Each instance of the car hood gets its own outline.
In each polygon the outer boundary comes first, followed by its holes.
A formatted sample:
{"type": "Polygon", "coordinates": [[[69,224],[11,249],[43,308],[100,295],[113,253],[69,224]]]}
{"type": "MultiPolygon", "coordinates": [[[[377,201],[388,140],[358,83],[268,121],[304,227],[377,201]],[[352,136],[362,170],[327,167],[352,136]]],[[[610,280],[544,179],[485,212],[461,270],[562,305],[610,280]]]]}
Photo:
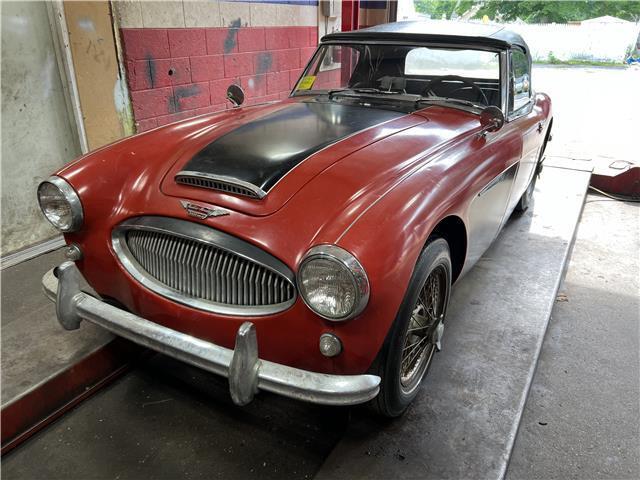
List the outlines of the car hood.
{"type": "Polygon", "coordinates": [[[216,124],[189,148],[181,153],[163,180],[161,190],[167,195],[217,204],[255,215],[267,215],[278,209],[308,181],[332,164],[354,151],[401,130],[422,122],[423,118],[396,111],[331,102],[301,101],[290,100],[282,103],[247,110],[245,115],[231,117],[216,124]],[[249,198],[252,191],[257,198],[249,198]]]}
{"type": "Polygon", "coordinates": [[[322,149],[360,131],[404,115],[394,111],[375,109],[366,109],[333,103],[302,102],[290,104],[283,108],[247,122],[214,140],[201,150],[182,167],[186,171],[205,176],[217,176],[231,180],[237,180],[239,184],[250,184],[266,194],[275,184],[300,163],[322,149]]]}
{"type": "MultiPolygon", "coordinates": [[[[297,156],[295,165],[287,164],[288,171],[269,188],[265,197],[258,199],[227,192],[180,184],[175,181],[175,175],[210,145],[246,125],[265,125],[258,120],[279,113],[294,112],[301,117],[311,114],[297,106],[301,99],[295,98],[272,104],[234,109],[214,114],[195,117],[124,139],[90,153],[63,167],[57,174],[69,182],[82,199],[86,228],[69,238],[82,244],[84,236],[102,228],[108,237],[113,227],[126,219],[139,216],[198,217],[185,206],[185,201],[201,206],[226,208],[232,215],[210,216],[199,221],[250,242],[277,256],[289,266],[297,265],[300,255],[313,243],[337,243],[348,228],[362,218],[365,212],[420,169],[427,167],[434,158],[450,154],[459,143],[480,129],[477,115],[447,107],[435,106],[400,115],[393,113],[387,121],[377,110],[373,112],[378,120],[367,128],[355,114],[369,115],[374,110],[372,106],[322,109],[352,120],[348,128],[330,127],[335,139],[319,141],[313,148],[307,147],[297,156]]],[[[439,168],[433,170],[421,189],[408,198],[406,208],[411,208],[416,196],[427,194],[445,173],[447,162],[441,162],[439,168]]],[[[289,142],[288,138],[307,134],[298,124],[280,141],[289,142]]],[[[260,145],[277,145],[276,141],[270,138],[260,145]]]]}

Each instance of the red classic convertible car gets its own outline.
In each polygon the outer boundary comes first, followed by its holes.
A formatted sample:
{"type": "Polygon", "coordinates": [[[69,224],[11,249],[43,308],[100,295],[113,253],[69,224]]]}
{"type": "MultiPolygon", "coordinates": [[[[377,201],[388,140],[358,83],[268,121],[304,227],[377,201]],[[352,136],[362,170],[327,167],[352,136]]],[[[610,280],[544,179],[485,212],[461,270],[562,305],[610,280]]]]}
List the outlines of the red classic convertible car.
{"type": "Polygon", "coordinates": [[[233,402],[246,405],[260,389],[316,403],[345,405],[369,402],[383,415],[399,416],[412,401],[442,340],[451,285],[483,255],[513,211],[528,208],[552,123],[550,98],[532,90],[530,50],[520,36],[496,26],[468,26],[437,32],[425,23],[403,22],[325,36],[287,100],[242,108],[242,91],[235,85],[228,93],[236,108],[175,123],[119,141],[70,163],[38,187],[38,200],[46,218],[66,235],[68,261],[44,275],[45,292],[56,301],[58,319],[65,329],[75,329],[86,319],[133,341],[228,378],[233,402]]]}

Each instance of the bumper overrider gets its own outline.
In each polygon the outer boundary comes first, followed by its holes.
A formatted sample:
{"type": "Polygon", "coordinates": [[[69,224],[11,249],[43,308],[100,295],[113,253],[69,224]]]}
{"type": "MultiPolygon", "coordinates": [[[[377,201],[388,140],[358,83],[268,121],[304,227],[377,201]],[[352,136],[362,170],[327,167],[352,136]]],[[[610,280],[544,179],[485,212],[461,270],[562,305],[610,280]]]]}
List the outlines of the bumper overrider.
{"type": "Polygon", "coordinates": [[[42,281],[45,293],[56,305],[57,318],[64,329],[73,330],[78,328],[82,320],[87,320],[131,341],[229,379],[230,393],[235,404],[244,405],[250,402],[259,390],[265,390],[296,399],[326,405],[350,405],[363,403],[375,397],[379,391],[380,377],[372,375],[334,375],[311,372],[260,359],[258,354],[256,330],[251,322],[242,323],[236,335],[235,348],[232,350],[168,328],[106,303],[91,295],[82,291],[80,287],[83,283],[82,275],[73,262],[66,262],[44,274],[42,281]]]}

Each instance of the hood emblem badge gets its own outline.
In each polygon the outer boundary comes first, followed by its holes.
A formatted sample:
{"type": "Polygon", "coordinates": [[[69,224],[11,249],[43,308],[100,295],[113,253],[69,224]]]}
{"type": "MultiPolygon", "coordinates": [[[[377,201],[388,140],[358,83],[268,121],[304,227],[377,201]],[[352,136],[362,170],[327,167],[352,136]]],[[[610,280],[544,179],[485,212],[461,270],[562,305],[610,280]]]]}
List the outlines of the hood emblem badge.
{"type": "Polygon", "coordinates": [[[215,207],[202,205],[187,201],[181,200],[181,204],[186,211],[188,215],[202,220],[212,217],[225,216],[230,214],[230,211],[220,207],[215,207]]]}

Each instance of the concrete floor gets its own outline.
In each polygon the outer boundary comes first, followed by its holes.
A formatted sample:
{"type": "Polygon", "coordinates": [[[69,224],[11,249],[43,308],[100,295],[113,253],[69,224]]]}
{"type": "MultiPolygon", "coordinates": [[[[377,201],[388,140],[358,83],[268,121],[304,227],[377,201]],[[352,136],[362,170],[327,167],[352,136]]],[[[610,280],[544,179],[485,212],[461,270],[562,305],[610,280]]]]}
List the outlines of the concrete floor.
{"type": "Polygon", "coordinates": [[[166,357],[154,356],[129,374],[82,404],[64,417],[2,459],[2,477],[6,479],[157,479],[202,478],[281,480],[290,478],[307,479],[312,477],[343,433],[349,421],[350,410],[316,406],[261,392],[249,406],[239,408],[231,403],[227,380],[166,357]]]}
{"type": "Polygon", "coordinates": [[[45,297],[40,281],[45,272],[65,260],[61,249],[2,270],[1,326],[2,330],[1,345],[1,360],[2,406],[33,386],[74,364],[81,358],[109,342],[113,335],[85,321],[78,330],[71,332],[64,331],[60,328],[55,316],[55,305],[45,297]]]}
{"type": "Polygon", "coordinates": [[[587,200],[567,275],[555,305],[507,474],[507,479],[640,479],[640,361],[639,357],[640,281],[640,205],[617,202],[601,196],[590,195],[587,200]]]}

